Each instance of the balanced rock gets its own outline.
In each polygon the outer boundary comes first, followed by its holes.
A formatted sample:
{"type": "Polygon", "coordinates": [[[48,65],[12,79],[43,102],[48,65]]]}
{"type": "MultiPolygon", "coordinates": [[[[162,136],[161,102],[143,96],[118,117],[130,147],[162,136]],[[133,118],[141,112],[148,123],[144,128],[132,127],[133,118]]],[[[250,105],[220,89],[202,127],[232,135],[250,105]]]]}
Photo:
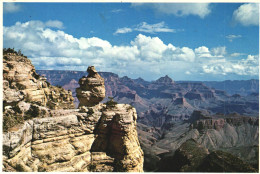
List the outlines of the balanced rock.
{"type": "Polygon", "coordinates": [[[93,106],[97,104],[102,101],[105,97],[105,89],[104,80],[97,72],[94,66],[89,66],[87,70],[88,74],[88,76],[86,77],[82,77],[79,81],[79,83],[80,87],[76,89],[77,97],[80,102],[79,106],[93,106]]]}

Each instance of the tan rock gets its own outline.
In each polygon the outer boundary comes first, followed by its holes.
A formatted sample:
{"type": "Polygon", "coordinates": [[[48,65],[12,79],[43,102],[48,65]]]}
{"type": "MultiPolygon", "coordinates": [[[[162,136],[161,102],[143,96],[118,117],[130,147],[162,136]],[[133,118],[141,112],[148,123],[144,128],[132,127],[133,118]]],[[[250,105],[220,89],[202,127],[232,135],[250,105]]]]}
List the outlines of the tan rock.
{"type": "Polygon", "coordinates": [[[87,171],[98,172],[107,172],[111,171],[124,172],[143,172],[143,152],[140,147],[136,129],[136,110],[129,105],[123,104],[118,104],[111,108],[106,106],[106,104],[101,104],[88,108],[87,113],[77,112],[80,110],[72,110],[65,112],[61,112],[55,111],[56,117],[40,118],[36,118],[31,121],[18,130],[4,135],[3,141],[5,145],[4,152],[6,157],[5,162],[18,171],[47,171],[74,172],[79,171],[83,172],[87,171]],[[16,145],[10,148],[10,144],[16,145]],[[64,116],[58,115],[63,113],[64,116]],[[19,161],[19,158],[24,159],[19,161]]]}
{"type": "Polygon", "coordinates": [[[88,74],[88,76],[86,77],[82,77],[79,81],[79,83],[80,87],[76,89],[77,97],[80,102],[79,106],[93,106],[97,104],[102,101],[105,97],[105,91],[104,80],[96,71],[94,66],[89,66],[87,70],[88,74]]]}
{"type": "Polygon", "coordinates": [[[13,54],[7,53],[3,62],[3,68],[4,86],[4,100],[10,103],[12,102],[25,101],[30,103],[33,102],[37,102],[39,105],[46,106],[52,109],[58,109],[60,108],[65,109],[74,108],[72,93],[65,90],[61,88],[55,87],[47,84],[46,78],[42,77],[36,73],[35,69],[30,60],[25,57],[12,53],[13,54]]]}
{"type": "Polygon", "coordinates": [[[137,115],[135,109],[129,105],[123,104],[99,104],[105,97],[105,91],[104,80],[97,72],[93,66],[88,67],[88,76],[84,77],[79,80],[80,86],[77,90],[77,96],[80,102],[80,109],[68,109],[74,107],[72,93],[61,88],[52,86],[47,83],[45,78],[39,76],[36,72],[30,60],[24,57],[9,52],[4,58],[4,122],[13,123],[16,121],[14,126],[7,130],[3,135],[3,157],[4,171],[11,171],[40,172],[46,171],[51,172],[116,172],[143,172],[143,152],[140,146],[137,134],[136,125],[137,115]],[[22,119],[31,119],[26,121],[22,119]]]}

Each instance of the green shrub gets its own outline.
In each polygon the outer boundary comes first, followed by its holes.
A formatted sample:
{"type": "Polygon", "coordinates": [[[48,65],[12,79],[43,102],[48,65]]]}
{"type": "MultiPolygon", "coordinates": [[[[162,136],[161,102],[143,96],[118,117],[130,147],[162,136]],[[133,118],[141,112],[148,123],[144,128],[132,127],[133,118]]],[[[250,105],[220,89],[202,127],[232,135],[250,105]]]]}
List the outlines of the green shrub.
{"type": "Polygon", "coordinates": [[[8,129],[24,122],[24,120],[21,114],[16,113],[14,114],[9,113],[5,113],[3,117],[3,130],[4,132],[8,131],[8,129]]]}
{"type": "Polygon", "coordinates": [[[26,120],[37,117],[41,114],[40,113],[39,107],[35,106],[36,105],[31,105],[29,110],[26,112],[25,111],[24,119],[26,120]]]}
{"type": "Polygon", "coordinates": [[[110,100],[105,103],[107,107],[115,107],[118,103],[113,100],[113,97],[108,97],[110,100]]]}
{"type": "Polygon", "coordinates": [[[96,169],[96,164],[90,164],[88,167],[89,171],[92,171],[96,169]]]}
{"type": "Polygon", "coordinates": [[[134,108],[131,104],[127,109],[127,111],[128,111],[134,108]]]}
{"type": "Polygon", "coordinates": [[[89,108],[87,113],[88,115],[92,115],[94,112],[95,111],[91,108],[89,108]]]}
{"type": "Polygon", "coordinates": [[[56,87],[61,88],[63,87],[59,85],[55,85],[57,86],[56,87]]]}

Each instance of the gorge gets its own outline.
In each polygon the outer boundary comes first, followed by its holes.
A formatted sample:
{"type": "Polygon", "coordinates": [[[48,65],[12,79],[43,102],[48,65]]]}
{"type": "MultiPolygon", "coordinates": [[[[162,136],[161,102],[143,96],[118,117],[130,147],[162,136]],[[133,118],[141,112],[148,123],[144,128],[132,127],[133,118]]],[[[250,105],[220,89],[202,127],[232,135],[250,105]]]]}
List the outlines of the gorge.
{"type": "Polygon", "coordinates": [[[106,72],[97,73],[94,67],[90,66],[86,72],[74,71],[59,71],[35,70],[29,59],[16,53],[6,53],[3,57],[3,74],[4,78],[3,113],[3,171],[56,171],[107,172],[111,171],[122,172],[135,172],[152,171],[175,172],[254,172],[258,170],[259,136],[259,98],[257,80],[251,80],[251,87],[237,86],[236,91],[240,94],[228,93],[223,90],[211,87],[202,82],[177,82],[166,76],[152,82],[148,82],[140,78],[133,79],[106,72]],[[203,152],[201,156],[196,153],[197,150],[203,152]],[[177,160],[183,162],[174,165],[177,160]]]}

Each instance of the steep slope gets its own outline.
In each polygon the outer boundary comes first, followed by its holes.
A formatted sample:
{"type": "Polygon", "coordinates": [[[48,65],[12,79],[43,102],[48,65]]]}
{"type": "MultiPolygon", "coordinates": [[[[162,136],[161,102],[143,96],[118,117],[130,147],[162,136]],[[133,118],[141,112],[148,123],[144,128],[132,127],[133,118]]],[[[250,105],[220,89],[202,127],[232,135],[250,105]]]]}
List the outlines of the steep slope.
{"type": "Polygon", "coordinates": [[[74,108],[73,99],[71,91],[67,91],[60,87],[56,87],[51,85],[47,82],[45,78],[37,74],[34,67],[29,59],[16,53],[5,53],[3,56],[3,109],[4,131],[13,126],[24,121],[33,117],[45,117],[49,109],[67,109],[74,108]]]}
{"type": "Polygon", "coordinates": [[[194,139],[190,139],[185,142],[173,153],[164,154],[163,160],[160,162],[160,166],[158,171],[163,172],[258,172],[253,167],[240,159],[228,153],[220,151],[214,151],[210,153],[207,149],[199,145],[194,139]]]}
{"type": "MultiPolygon", "coordinates": [[[[116,102],[132,104],[137,110],[138,116],[138,132],[141,146],[144,151],[144,171],[155,171],[161,158],[160,155],[177,149],[187,140],[191,138],[195,139],[200,145],[211,150],[220,150],[231,153],[236,156],[255,165],[258,161],[257,155],[258,145],[258,125],[256,124],[259,111],[259,95],[256,93],[247,96],[235,95],[230,95],[223,91],[206,86],[203,82],[174,82],[171,78],[167,76],[160,78],[156,81],[148,82],[142,79],[132,79],[125,76],[121,78],[116,74],[103,72],[99,74],[104,78],[106,87],[106,95],[113,98],[116,102]],[[195,118],[191,115],[196,110],[206,110],[207,112],[203,117],[195,118]],[[236,117],[232,116],[231,113],[239,113],[236,117]],[[214,124],[210,126],[211,121],[214,124]],[[223,113],[222,117],[219,113],[223,113]]],[[[69,71],[66,77],[69,78],[69,71]]],[[[52,78],[52,74],[49,74],[50,78],[52,78]]],[[[108,101],[107,97],[104,101],[108,101]]]]}
{"type": "MultiPolygon", "coordinates": [[[[167,116],[169,116],[168,120],[172,120],[176,121],[181,120],[187,120],[194,110],[204,109],[214,113],[220,113],[229,114],[235,112],[243,115],[254,116],[258,116],[259,107],[258,102],[259,95],[256,92],[251,95],[238,97],[229,95],[224,91],[222,90],[210,88],[201,82],[175,82],[168,76],[163,77],[153,82],[148,82],[141,79],[131,79],[125,76],[121,78],[117,75],[112,73],[104,72],[99,74],[105,79],[106,92],[106,96],[113,97],[115,101],[130,104],[137,108],[138,115],[140,115],[139,122],[150,125],[153,124],[157,124],[157,118],[153,120],[152,117],[146,114],[153,110],[159,115],[167,110],[167,116]],[[186,101],[184,105],[178,105],[180,100],[186,101]],[[149,119],[145,118],[149,116],[149,119]]],[[[82,72],[76,71],[49,71],[39,70],[38,72],[45,75],[52,83],[61,85],[72,91],[75,98],[76,98],[75,87],[75,81],[77,81],[83,76],[82,72]]],[[[159,119],[163,120],[166,115],[164,115],[159,119]]],[[[258,83],[255,83],[255,87],[257,87],[258,83]]],[[[245,88],[246,91],[251,89],[245,88]]]]}
{"type": "Polygon", "coordinates": [[[212,82],[206,81],[204,82],[207,86],[212,87],[216,89],[223,90],[230,94],[231,95],[236,94],[245,95],[245,96],[250,94],[253,93],[259,93],[259,80],[253,79],[249,80],[236,80],[230,81],[232,80],[227,80],[219,82],[215,81],[210,81],[212,82]]]}
{"type": "Polygon", "coordinates": [[[3,74],[4,80],[3,78],[4,90],[4,101],[8,103],[12,101],[19,102],[17,101],[35,102],[43,106],[46,106],[50,108],[73,108],[73,99],[70,92],[60,88],[50,85],[46,80],[46,78],[42,77],[36,73],[35,69],[30,60],[23,56],[20,56],[14,53],[8,53],[3,56],[3,74]]]}

